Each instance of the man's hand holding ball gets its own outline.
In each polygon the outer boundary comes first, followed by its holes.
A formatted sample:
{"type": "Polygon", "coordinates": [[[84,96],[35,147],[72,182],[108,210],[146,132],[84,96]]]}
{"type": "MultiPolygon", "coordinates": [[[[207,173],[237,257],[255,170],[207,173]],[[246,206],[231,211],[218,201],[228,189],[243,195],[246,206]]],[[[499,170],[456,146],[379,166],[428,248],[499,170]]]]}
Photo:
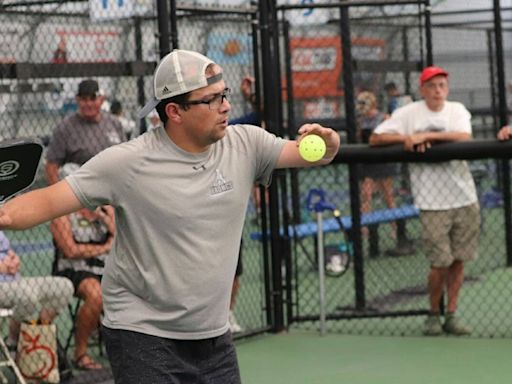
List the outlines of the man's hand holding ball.
{"type": "Polygon", "coordinates": [[[316,163],[327,164],[336,156],[339,150],[340,142],[340,136],[336,131],[330,128],[324,127],[316,123],[305,124],[298,129],[299,136],[297,145],[300,157],[310,163],[316,163]]]}
{"type": "Polygon", "coordinates": [[[299,153],[301,157],[305,160],[309,162],[314,162],[318,161],[323,158],[326,152],[326,144],[322,137],[318,135],[314,134],[310,134],[304,137],[303,137],[299,144],[299,153]]]}

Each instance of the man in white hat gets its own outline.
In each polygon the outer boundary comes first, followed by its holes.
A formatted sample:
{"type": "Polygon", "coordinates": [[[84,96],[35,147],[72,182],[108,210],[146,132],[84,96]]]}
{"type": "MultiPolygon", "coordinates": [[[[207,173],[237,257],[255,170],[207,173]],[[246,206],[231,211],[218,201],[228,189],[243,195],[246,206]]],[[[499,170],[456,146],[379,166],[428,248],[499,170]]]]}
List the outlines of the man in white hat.
{"type": "Polygon", "coordinates": [[[80,170],[54,185],[22,195],[8,202],[0,211],[0,228],[24,229],[84,207],[92,209],[107,203],[115,208],[117,234],[112,252],[107,262],[102,283],[104,303],[104,331],[107,348],[116,382],[131,383],[240,383],[240,374],[228,322],[230,296],[246,208],[254,183],[269,184],[272,171],[277,168],[328,164],[338,152],[340,140],[337,132],[316,124],[306,124],[299,128],[299,140],[310,132],[321,136],[328,147],[323,158],[314,163],[308,163],[299,156],[298,142],[279,138],[258,127],[246,125],[228,125],[230,105],[221,67],[203,55],[191,51],[175,50],[162,59],[154,74],[154,97],[138,115],[142,118],[155,107],[164,125],[129,142],[108,148],[83,165],[80,170]]]}

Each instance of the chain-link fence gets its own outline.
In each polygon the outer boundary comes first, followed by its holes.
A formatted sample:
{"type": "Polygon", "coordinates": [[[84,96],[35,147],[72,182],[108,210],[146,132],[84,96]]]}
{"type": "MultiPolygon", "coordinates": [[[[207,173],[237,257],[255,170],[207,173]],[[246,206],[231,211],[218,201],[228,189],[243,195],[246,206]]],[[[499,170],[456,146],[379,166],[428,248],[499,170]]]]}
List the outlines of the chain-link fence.
{"type": "MultiPolygon", "coordinates": [[[[494,137],[494,133],[500,127],[499,114],[499,85],[498,73],[500,64],[497,53],[497,40],[495,18],[490,1],[488,8],[470,9],[456,13],[448,11],[434,13],[433,17],[432,32],[435,63],[450,71],[450,98],[463,103],[472,112],[474,134],[476,138],[494,137]]],[[[512,72],[510,52],[512,45],[512,37],[510,27],[510,10],[505,7],[501,13],[501,44],[503,48],[503,66],[506,88],[512,79],[512,72]]],[[[503,99],[509,110],[512,96],[507,93],[508,102],[503,99]]]]}
{"type": "MultiPolygon", "coordinates": [[[[292,137],[303,122],[317,121],[337,129],[344,143],[365,143],[369,138],[361,108],[365,101],[373,98],[383,113],[419,97],[417,76],[432,54],[435,62],[450,71],[451,99],[463,102],[471,112],[474,137],[493,138],[500,123],[500,84],[494,24],[478,30],[464,26],[431,25],[427,1],[364,2],[351,6],[342,3],[293,5],[268,1],[232,7],[216,4],[178,2],[177,9],[171,9],[171,35],[160,29],[154,5],[132,17],[106,18],[82,2],[4,2],[0,9],[0,139],[38,137],[49,146],[34,187],[40,187],[61,177],[58,169],[66,163],[82,164],[101,149],[149,130],[160,124],[154,115],[139,121],[135,113],[152,93],[151,75],[161,53],[161,36],[175,47],[200,51],[222,65],[231,94],[232,118],[242,117],[263,104],[262,116],[268,129],[292,137]],[[100,107],[105,118],[95,130],[72,118],[80,108],[90,111],[100,107]],[[257,100],[246,100],[239,84],[246,75],[257,78],[250,92],[257,100]],[[99,90],[89,88],[77,97],[80,82],[89,78],[97,80],[99,90]],[[121,107],[123,119],[118,121],[109,115],[121,107]]],[[[326,200],[338,208],[347,231],[343,232],[329,211],[324,212],[327,264],[333,255],[350,254],[348,266],[330,265],[327,269],[325,302],[328,331],[374,334],[419,334],[428,309],[427,281],[429,270],[419,211],[411,189],[410,176],[419,165],[405,162],[397,155],[385,166],[345,159],[325,168],[276,173],[271,190],[257,190],[249,203],[243,238],[243,274],[234,312],[245,336],[290,326],[317,329],[320,311],[315,216],[308,208],[307,196],[312,188],[324,189],[326,200]],[[291,223],[290,232],[278,232],[291,223]]],[[[458,311],[474,330],[473,336],[510,337],[510,317],[506,237],[507,188],[500,176],[509,169],[489,156],[468,161],[480,206],[480,235],[476,246],[480,257],[467,265],[458,311]]],[[[51,276],[55,271],[54,259],[66,257],[66,231],[72,226],[106,220],[88,241],[103,243],[94,252],[103,255],[110,234],[105,212],[83,213],[58,223],[42,225],[24,232],[5,232],[21,261],[23,277],[51,276]]],[[[63,349],[67,348],[69,362],[79,357],[74,325],[83,302],[75,297],[55,321],[63,349]]],[[[88,354],[99,363],[109,366],[96,325],[99,315],[89,316],[91,334],[86,338],[88,354]]],[[[451,196],[442,177],[430,176],[433,195],[451,196]]],[[[506,79],[510,79],[510,29],[503,28],[506,79]]],[[[109,373],[99,369],[89,382],[99,381],[109,373]]],[[[381,149],[366,156],[377,156],[384,164],[388,159],[381,149]]],[[[92,273],[100,271],[101,263],[85,263],[92,273]]]]}
{"type": "MultiPolygon", "coordinates": [[[[51,146],[46,151],[34,187],[41,187],[62,178],[61,167],[73,163],[80,165],[103,149],[137,135],[151,125],[151,121],[135,122],[136,112],[143,100],[142,76],[151,75],[158,55],[154,34],[156,22],[154,17],[124,18],[91,21],[88,2],[52,2],[35,3],[2,2],[0,16],[0,71],[1,125],[0,136],[2,140],[34,137],[51,146]],[[82,81],[95,78],[96,83],[82,81]]],[[[99,279],[103,271],[104,261],[110,250],[113,231],[96,212],[82,211],[27,231],[6,233],[12,248],[20,259],[21,287],[16,295],[15,320],[49,322],[54,315],[46,315],[45,310],[50,309],[60,312],[53,322],[57,326],[59,346],[57,350],[61,381],[64,382],[84,370],[92,369],[87,382],[100,382],[111,377],[99,329],[102,304],[99,279]],[[62,283],[70,281],[73,285],[64,287],[62,283]],[[43,283],[36,280],[45,275],[43,283]]],[[[48,345],[31,345],[23,333],[17,350],[26,362],[19,361],[24,374],[29,376],[30,366],[40,368],[42,374],[52,361],[42,353],[48,345]],[[28,349],[22,346],[21,340],[29,345],[28,349]]],[[[15,350],[16,329],[1,334],[15,350]]]]}
{"type": "MultiPolygon", "coordinates": [[[[104,17],[95,13],[88,3],[80,2],[48,2],[40,4],[16,3],[2,4],[0,47],[2,129],[0,135],[2,140],[36,136],[47,146],[34,189],[61,179],[74,164],[81,165],[104,148],[134,137],[161,124],[153,112],[146,120],[138,121],[136,117],[139,108],[152,93],[152,74],[159,56],[157,19],[153,3],[136,17],[104,17]]],[[[63,280],[48,279],[41,291],[56,299],[59,295],[64,304],[58,307],[60,313],[54,321],[59,332],[61,373],[63,380],[72,374],[90,382],[97,382],[109,376],[108,370],[93,370],[85,377],[79,374],[80,370],[98,368],[98,364],[109,367],[98,326],[101,316],[101,298],[98,278],[110,249],[113,232],[106,212],[81,211],[27,231],[5,231],[11,246],[21,260],[21,271],[33,304],[39,309],[47,302],[31,277],[59,275],[71,279],[75,289],[75,298],[70,301],[63,290],[55,290],[63,280]]],[[[220,10],[209,7],[189,7],[185,1],[177,12],[177,27],[180,48],[196,50],[207,55],[223,66],[226,83],[233,88],[231,96],[232,116],[236,118],[252,112],[254,100],[246,100],[240,89],[242,78],[255,76],[254,52],[256,8],[250,6],[220,10]]],[[[262,258],[254,247],[244,247],[242,285],[235,311],[243,332],[253,333],[270,329],[265,309],[264,269],[262,258]]],[[[257,226],[257,200],[249,203],[248,225],[257,226]]],[[[36,310],[23,320],[40,319],[36,310]]],[[[252,82],[251,97],[259,86],[252,82]]],[[[6,327],[1,336],[10,334],[6,327]]]]}
{"type": "MultiPolygon", "coordinates": [[[[306,208],[309,188],[323,188],[328,202],[340,210],[348,237],[333,218],[330,209],[324,212],[325,291],[326,313],[328,330],[349,333],[407,335],[421,335],[425,315],[430,310],[427,284],[429,273],[429,257],[435,254],[453,253],[463,258],[477,252],[479,258],[466,264],[465,275],[457,310],[473,329],[473,335],[483,337],[510,337],[510,309],[501,298],[510,295],[508,259],[505,243],[506,228],[504,224],[503,191],[498,185],[499,173],[495,161],[490,158],[466,163],[458,161],[429,164],[408,164],[412,176],[417,178],[419,173],[428,179],[427,185],[414,200],[410,188],[404,188],[399,173],[391,178],[393,207],[389,208],[382,192],[377,190],[373,196],[371,213],[361,213],[361,254],[354,253],[355,229],[347,218],[351,215],[348,166],[336,165],[326,169],[301,171],[299,176],[302,190],[301,205],[306,208]],[[434,230],[446,230],[444,222],[453,218],[428,217],[428,212],[420,214],[412,203],[425,198],[443,199],[443,203],[461,199],[461,193],[454,188],[448,189],[450,175],[444,173],[451,167],[470,173],[475,184],[480,209],[467,208],[471,217],[463,216],[461,230],[467,232],[467,237],[451,249],[447,249],[442,239],[431,240],[422,227],[433,229],[431,236],[441,235],[434,230]],[[345,254],[350,254],[350,264],[344,265],[345,254]]],[[[318,329],[320,316],[317,230],[315,212],[302,211],[303,224],[291,227],[289,235],[293,242],[293,288],[290,298],[291,322],[304,322],[296,327],[318,329]]],[[[361,187],[365,179],[362,175],[361,187]]]]}
{"type": "MultiPolygon", "coordinates": [[[[479,217],[462,219],[473,224],[471,239],[477,239],[476,228],[480,228],[480,242],[473,244],[468,238],[451,251],[470,255],[478,247],[479,259],[466,265],[466,276],[458,309],[471,325],[475,336],[509,337],[507,314],[511,309],[488,303],[489,311],[477,314],[479,307],[488,294],[480,296],[479,292],[488,290],[506,291],[507,259],[506,236],[503,197],[507,195],[500,177],[503,170],[501,161],[483,158],[468,163],[439,163],[419,172],[422,164],[389,163],[385,154],[376,150],[372,155],[384,164],[367,164],[348,158],[349,166],[338,165],[322,169],[302,170],[282,179],[288,186],[277,191],[283,204],[280,227],[288,228],[281,242],[290,242],[291,252],[273,253],[287,269],[273,281],[276,287],[283,286],[287,323],[300,327],[318,328],[323,314],[328,320],[328,329],[373,334],[421,334],[425,316],[430,310],[427,280],[431,272],[428,259],[443,247],[426,235],[427,228],[442,229],[444,218],[427,219],[418,208],[422,195],[411,190],[411,180],[428,179],[424,194],[441,195],[440,199],[446,202],[462,198],[449,185],[449,175],[460,173],[460,167],[464,168],[464,178],[475,180],[472,202],[480,201],[479,217]],[[314,212],[308,211],[308,196],[316,187],[323,190],[328,201],[341,211],[345,232],[327,210],[324,226],[326,289],[324,299],[319,292],[322,279],[318,271],[318,230],[314,212]],[[349,269],[343,263],[347,254],[351,254],[349,269]],[[326,307],[322,315],[322,301],[326,307]]],[[[282,72],[287,76],[283,86],[286,104],[285,114],[290,124],[290,133],[303,122],[318,121],[336,127],[349,142],[366,143],[373,128],[386,117],[381,113],[367,113],[367,109],[376,105],[384,113],[401,104],[420,99],[418,76],[421,69],[432,61],[449,71],[451,99],[465,103],[472,113],[473,132],[476,138],[494,138],[502,120],[497,105],[504,102],[498,95],[499,84],[495,28],[491,8],[485,11],[489,25],[486,30],[469,30],[465,37],[445,28],[429,29],[433,16],[425,3],[368,7],[364,4],[343,7],[292,5],[277,7],[283,18],[281,53],[282,72]],[[396,94],[386,93],[393,85],[399,90],[396,94]],[[451,57],[453,65],[443,61],[443,57],[451,57]]],[[[451,312],[455,308],[452,293],[440,310],[451,312]]],[[[253,233],[253,239],[259,239],[260,233],[253,233]]],[[[505,46],[509,31],[505,30],[505,46]]]]}

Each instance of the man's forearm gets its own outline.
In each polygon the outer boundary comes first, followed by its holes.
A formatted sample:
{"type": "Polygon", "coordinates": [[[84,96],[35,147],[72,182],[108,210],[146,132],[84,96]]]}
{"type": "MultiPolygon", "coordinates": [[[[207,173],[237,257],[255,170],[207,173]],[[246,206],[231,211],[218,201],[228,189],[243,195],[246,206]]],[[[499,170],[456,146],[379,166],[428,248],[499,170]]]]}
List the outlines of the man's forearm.
{"type": "Polygon", "coordinates": [[[12,229],[16,230],[27,229],[43,223],[52,219],[77,210],[83,207],[72,191],[67,182],[62,181],[51,186],[26,193],[15,198],[7,202],[2,208],[2,213],[10,218],[9,223],[1,225],[0,229],[12,229]]]}
{"type": "Polygon", "coordinates": [[[436,142],[447,142],[466,141],[471,139],[471,134],[464,132],[425,132],[427,140],[425,141],[436,142]]]}
{"type": "Polygon", "coordinates": [[[48,203],[43,192],[46,188],[45,189],[29,192],[13,199],[6,203],[2,210],[11,218],[11,222],[5,229],[11,229],[18,230],[31,228],[46,221],[50,213],[48,203]]]}

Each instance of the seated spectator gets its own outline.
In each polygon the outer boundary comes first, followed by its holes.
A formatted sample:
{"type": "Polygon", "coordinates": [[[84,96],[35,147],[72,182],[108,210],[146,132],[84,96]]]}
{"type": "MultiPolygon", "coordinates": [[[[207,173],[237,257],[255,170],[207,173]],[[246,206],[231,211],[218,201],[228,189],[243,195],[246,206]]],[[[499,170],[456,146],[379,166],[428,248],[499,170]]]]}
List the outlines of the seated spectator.
{"type": "MultiPolygon", "coordinates": [[[[55,242],[57,255],[56,260],[56,274],[70,279],[73,283],[75,295],[84,301],[78,311],[76,319],[74,363],[76,368],[86,370],[93,370],[103,368],[87,353],[88,341],[94,330],[98,328],[103,307],[101,288],[101,282],[106,258],[111,249],[115,232],[114,212],[112,207],[104,206],[93,211],[83,208],[66,216],[58,217],[51,222],[50,228],[55,242]]],[[[61,178],[63,178],[78,168],[76,164],[68,164],[61,168],[61,178]]]]}
{"type": "MultiPolygon", "coordinates": [[[[371,211],[372,199],[375,192],[380,191],[388,208],[396,208],[393,187],[393,177],[397,175],[398,171],[397,166],[392,163],[378,163],[376,164],[362,164],[361,169],[361,176],[362,180],[361,191],[361,212],[365,213],[371,211]]],[[[376,127],[389,116],[379,111],[376,97],[372,92],[364,91],[359,94],[356,101],[356,109],[358,113],[358,126],[361,142],[368,143],[371,135],[376,127]]],[[[396,237],[396,224],[393,223],[393,236],[396,237]]],[[[363,235],[367,234],[367,228],[363,228],[363,235]]]]}
{"type": "Polygon", "coordinates": [[[124,116],[123,108],[121,102],[117,100],[113,100],[110,106],[110,112],[115,116],[116,116],[119,121],[123,127],[127,139],[130,139],[134,135],[136,127],[136,122],[124,116]]]}
{"type": "MultiPolygon", "coordinates": [[[[256,95],[254,91],[256,80],[254,77],[247,75],[242,80],[240,84],[240,91],[245,101],[251,105],[252,111],[239,117],[229,120],[229,125],[244,124],[260,126],[265,129],[264,122],[260,121],[262,117],[260,112],[261,108],[258,108],[256,95]]],[[[257,184],[253,189],[253,198],[256,209],[256,223],[261,214],[261,202],[260,189],[257,184]]],[[[267,200],[268,202],[268,195],[267,200]]]]}
{"type": "Polygon", "coordinates": [[[387,113],[392,114],[396,109],[401,107],[414,101],[410,95],[402,95],[398,89],[398,88],[394,82],[390,82],[384,85],[384,89],[386,93],[388,101],[388,109],[387,113]]]}
{"type": "Polygon", "coordinates": [[[85,163],[98,153],[111,146],[126,141],[122,124],[111,114],[103,111],[102,107],[105,101],[105,97],[96,80],[86,79],[79,83],[77,94],[75,99],[78,106],[78,111],[64,118],[57,126],[53,132],[46,153],[46,160],[45,171],[48,184],[56,184],[59,180],[59,168],[67,163],[76,163],[80,165],[85,163]]]}
{"type": "Polygon", "coordinates": [[[245,101],[251,104],[252,111],[238,118],[230,119],[229,124],[232,125],[239,124],[243,124],[260,125],[261,121],[260,108],[257,107],[256,102],[256,95],[254,92],[254,85],[256,81],[254,77],[250,76],[245,76],[242,80],[240,86],[240,91],[245,101]]]}
{"type": "MultiPolygon", "coordinates": [[[[256,80],[253,76],[245,76],[242,80],[240,86],[240,91],[245,101],[251,104],[252,111],[240,117],[234,119],[230,119],[229,124],[233,125],[238,124],[242,124],[261,125],[261,116],[256,104],[256,95],[254,92],[254,88],[256,80]]],[[[239,333],[243,331],[242,327],[238,322],[234,313],[237,297],[241,285],[240,278],[243,272],[242,250],[243,244],[241,241],[239,252],[239,255],[234,279],[232,287],[229,311],[229,320],[231,333],[239,333]]],[[[253,197],[257,212],[255,218],[259,218],[261,211],[261,203],[260,190],[258,185],[255,185],[253,189],[253,197]]]]}
{"type": "Polygon", "coordinates": [[[13,319],[10,324],[9,333],[6,345],[15,347],[17,343],[21,321],[29,321],[36,320],[43,324],[50,324],[55,316],[67,307],[72,298],[73,290],[72,284],[68,279],[53,276],[33,277],[22,277],[20,273],[21,260],[11,247],[8,239],[4,232],[0,231],[0,307],[13,308],[13,319]]]}

